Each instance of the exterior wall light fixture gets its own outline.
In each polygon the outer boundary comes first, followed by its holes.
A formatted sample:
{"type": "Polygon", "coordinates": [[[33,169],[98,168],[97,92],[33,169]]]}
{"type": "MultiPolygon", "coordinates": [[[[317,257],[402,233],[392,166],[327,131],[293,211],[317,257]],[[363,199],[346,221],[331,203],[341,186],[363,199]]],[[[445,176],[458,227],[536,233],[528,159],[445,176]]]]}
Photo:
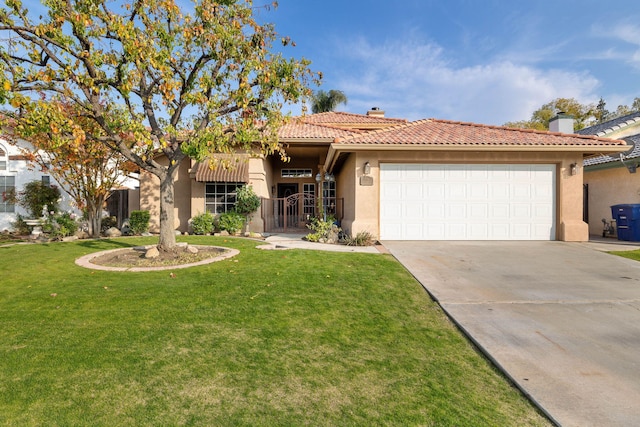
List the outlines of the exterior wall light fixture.
{"type": "Polygon", "coordinates": [[[569,169],[571,177],[572,176],[577,175],[579,169],[577,163],[571,163],[569,169]]]}
{"type": "Polygon", "coordinates": [[[369,162],[366,162],[363,167],[363,174],[368,176],[369,175],[371,171],[371,167],[369,162]]]}

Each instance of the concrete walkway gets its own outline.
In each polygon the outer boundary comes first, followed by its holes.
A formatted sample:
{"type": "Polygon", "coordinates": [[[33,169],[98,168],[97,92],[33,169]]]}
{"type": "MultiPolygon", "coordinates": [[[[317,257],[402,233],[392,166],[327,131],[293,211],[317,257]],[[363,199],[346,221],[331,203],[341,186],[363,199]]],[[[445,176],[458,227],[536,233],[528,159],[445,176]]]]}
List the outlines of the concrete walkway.
{"type": "Polygon", "coordinates": [[[590,243],[535,242],[383,242],[390,252],[417,278],[448,314],[495,364],[501,368],[553,421],[562,426],[640,426],[640,263],[611,255],[601,251],[636,249],[638,245],[609,239],[595,239],[590,243]]]}
{"type": "Polygon", "coordinates": [[[307,234],[274,234],[265,239],[266,244],[257,246],[261,249],[304,249],[337,252],[350,252],[379,254],[380,250],[376,247],[380,245],[368,246],[349,246],[337,244],[329,244],[310,242],[302,239],[307,234]]]}

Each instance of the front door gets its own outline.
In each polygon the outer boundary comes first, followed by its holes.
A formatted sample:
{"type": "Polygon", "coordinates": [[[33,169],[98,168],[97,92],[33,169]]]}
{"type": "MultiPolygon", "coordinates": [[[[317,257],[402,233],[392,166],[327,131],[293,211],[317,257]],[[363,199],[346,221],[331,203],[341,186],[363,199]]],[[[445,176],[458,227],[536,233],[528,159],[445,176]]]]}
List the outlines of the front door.
{"type": "Polygon", "coordinates": [[[288,199],[289,197],[298,193],[298,183],[279,183],[277,188],[278,192],[277,209],[279,218],[276,223],[282,224],[285,228],[294,228],[298,226],[298,217],[299,203],[297,199],[293,200],[288,199]]]}
{"type": "Polygon", "coordinates": [[[277,197],[280,198],[285,198],[297,193],[298,191],[298,184],[296,183],[279,183],[278,186],[278,193],[277,197]]]}

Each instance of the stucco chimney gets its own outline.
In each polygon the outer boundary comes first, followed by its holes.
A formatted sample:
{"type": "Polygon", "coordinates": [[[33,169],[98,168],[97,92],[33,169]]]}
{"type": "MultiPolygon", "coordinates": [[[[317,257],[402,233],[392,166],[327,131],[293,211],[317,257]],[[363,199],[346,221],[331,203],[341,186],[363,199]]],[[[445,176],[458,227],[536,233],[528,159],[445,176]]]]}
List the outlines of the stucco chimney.
{"type": "Polygon", "coordinates": [[[574,134],[574,117],[564,112],[558,112],[556,116],[551,119],[549,123],[549,130],[552,132],[557,132],[570,134],[574,134]]]}
{"type": "Polygon", "coordinates": [[[371,110],[367,111],[367,116],[379,117],[383,118],[385,116],[385,112],[378,107],[372,107],[371,110]]]}

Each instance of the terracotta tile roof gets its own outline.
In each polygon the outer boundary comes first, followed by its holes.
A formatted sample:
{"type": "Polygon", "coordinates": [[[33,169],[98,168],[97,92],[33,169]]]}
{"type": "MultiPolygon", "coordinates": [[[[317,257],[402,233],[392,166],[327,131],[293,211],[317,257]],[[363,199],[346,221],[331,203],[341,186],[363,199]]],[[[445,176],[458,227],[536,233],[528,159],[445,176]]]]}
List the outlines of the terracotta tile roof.
{"type": "Polygon", "coordinates": [[[567,134],[526,129],[518,129],[454,121],[431,119],[426,119],[346,138],[339,138],[334,142],[346,145],[396,145],[429,146],[475,146],[479,147],[522,146],[565,146],[569,147],[608,146],[616,146],[625,145],[625,141],[583,135],[567,134]]]}
{"type": "Polygon", "coordinates": [[[294,119],[280,128],[278,134],[280,139],[332,139],[351,136],[361,133],[357,130],[348,130],[334,126],[313,124],[303,122],[301,119],[294,119]]]}
{"type": "Polygon", "coordinates": [[[306,123],[319,124],[333,124],[337,125],[342,124],[394,124],[407,123],[406,119],[391,118],[375,116],[341,112],[324,112],[326,113],[321,113],[309,115],[302,118],[306,123]]]}
{"type": "Polygon", "coordinates": [[[280,129],[279,133],[280,139],[327,139],[344,138],[355,135],[361,134],[373,129],[384,128],[401,124],[406,124],[408,120],[339,112],[326,112],[294,118],[280,129]]]}

